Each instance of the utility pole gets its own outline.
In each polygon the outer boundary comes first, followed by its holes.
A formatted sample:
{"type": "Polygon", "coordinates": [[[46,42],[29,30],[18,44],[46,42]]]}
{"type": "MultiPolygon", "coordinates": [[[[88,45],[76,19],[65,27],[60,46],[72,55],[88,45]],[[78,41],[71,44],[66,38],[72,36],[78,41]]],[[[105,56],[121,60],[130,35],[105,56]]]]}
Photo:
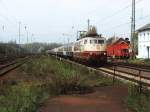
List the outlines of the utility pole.
{"type": "Polygon", "coordinates": [[[20,45],[20,41],[21,33],[21,22],[19,22],[19,40],[18,44],[20,45]]]}
{"type": "Polygon", "coordinates": [[[79,32],[77,30],[77,34],[76,41],[78,40],[78,36],[79,32]]]}
{"type": "MultiPolygon", "coordinates": [[[[6,47],[5,48],[5,56],[7,57],[8,52],[7,49],[7,45],[8,47],[7,43],[5,43],[6,47]]],[[[5,26],[3,24],[2,28],[3,32],[3,36],[5,39],[5,26]]]]}
{"type": "Polygon", "coordinates": [[[90,20],[88,18],[88,32],[90,28],[90,20]]]}
{"type": "Polygon", "coordinates": [[[20,56],[21,48],[20,44],[21,32],[21,22],[19,22],[19,43],[18,41],[19,49],[19,54],[20,56]]]}
{"type": "Polygon", "coordinates": [[[69,53],[69,41],[70,41],[69,37],[67,38],[68,42],[67,46],[67,50],[69,53]]]}
{"type": "Polygon", "coordinates": [[[34,34],[32,32],[31,39],[31,53],[33,53],[33,38],[34,34]]]}
{"type": "Polygon", "coordinates": [[[135,56],[135,45],[134,41],[135,37],[135,0],[132,0],[132,12],[131,25],[131,44],[132,54],[132,58],[136,57],[135,56]]]}
{"type": "Polygon", "coordinates": [[[27,34],[27,45],[28,43],[28,35],[27,26],[25,26],[25,30],[27,34]]]}
{"type": "Polygon", "coordinates": [[[26,36],[27,41],[26,46],[27,50],[30,51],[29,48],[29,47],[28,43],[29,45],[28,40],[28,35],[27,26],[25,26],[25,30],[27,34],[26,33],[27,38],[26,36]]]}

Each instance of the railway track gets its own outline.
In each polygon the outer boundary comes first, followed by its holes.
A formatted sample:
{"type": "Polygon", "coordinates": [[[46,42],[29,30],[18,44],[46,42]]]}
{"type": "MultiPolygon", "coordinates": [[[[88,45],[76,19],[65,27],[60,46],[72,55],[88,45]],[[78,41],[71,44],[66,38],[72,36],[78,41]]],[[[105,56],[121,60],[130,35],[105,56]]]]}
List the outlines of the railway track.
{"type": "Polygon", "coordinates": [[[139,86],[140,87],[140,91],[142,91],[143,88],[147,88],[150,89],[150,70],[148,69],[138,68],[129,66],[125,65],[127,66],[121,65],[115,65],[99,67],[89,67],[85,65],[77,63],[77,62],[72,61],[64,59],[60,59],[68,63],[74,64],[78,66],[81,66],[93,71],[97,71],[96,72],[104,74],[106,76],[112,77],[115,82],[115,79],[117,79],[125,81],[131,82],[139,86]]]}
{"type": "Polygon", "coordinates": [[[6,64],[0,64],[0,77],[4,76],[5,75],[15,69],[19,67],[25,63],[30,61],[31,58],[39,58],[37,57],[41,56],[45,54],[35,54],[31,55],[32,54],[28,55],[27,55],[20,57],[17,58],[8,62],[7,60],[6,64]]]}
{"type": "Polygon", "coordinates": [[[19,59],[12,62],[7,63],[6,65],[2,65],[0,68],[0,77],[4,76],[5,75],[11,71],[19,67],[28,61],[26,60],[30,58],[28,57],[24,57],[26,58],[19,59]]]}
{"type": "Polygon", "coordinates": [[[121,66],[131,68],[133,68],[138,69],[136,68],[141,69],[145,69],[150,70],[150,65],[142,65],[136,64],[126,63],[122,63],[118,62],[120,63],[115,62],[117,63],[111,62],[107,63],[110,65],[116,65],[114,64],[121,66]]]}
{"type": "MultiPolygon", "coordinates": [[[[113,79],[118,78],[119,78],[133,82],[136,84],[141,85],[139,86],[150,87],[150,75],[147,74],[150,74],[150,72],[148,71],[136,70],[137,73],[133,72],[135,73],[132,73],[129,71],[118,70],[116,66],[116,69],[114,66],[114,69],[111,68],[101,67],[100,68],[96,69],[108,74],[109,75],[113,76],[115,78],[113,79]]],[[[134,70],[135,72],[135,69],[134,70]]]]}

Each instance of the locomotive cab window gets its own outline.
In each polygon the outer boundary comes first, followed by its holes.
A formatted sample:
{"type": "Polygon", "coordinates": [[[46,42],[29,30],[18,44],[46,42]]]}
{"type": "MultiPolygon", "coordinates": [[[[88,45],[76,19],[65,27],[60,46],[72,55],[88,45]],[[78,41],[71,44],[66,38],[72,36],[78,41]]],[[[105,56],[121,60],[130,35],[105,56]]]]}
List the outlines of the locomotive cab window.
{"type": "Polygon", "coordinates": [[[94,40],[94,43],[97,44],[97,40],[94,40]]]}
{"type": "Polygon", "coordinates": [[[86,40],[84,40],[84,44],[87,44],[88,41],[86,40]]]}
{"type": "Polygon", "coordinates": [[[104,40],[90,40],[90,44],[104,44],[104,40]]]}
{"type": "Polygon", "coordinates": [[[93,44],[95,42],[92,40],[90,40],[90,44],[93,44]]]}
{"type": "Polygon", "coordinates": [[[104,44],[104,40],[98,40],[98,44],[104,44]]]}

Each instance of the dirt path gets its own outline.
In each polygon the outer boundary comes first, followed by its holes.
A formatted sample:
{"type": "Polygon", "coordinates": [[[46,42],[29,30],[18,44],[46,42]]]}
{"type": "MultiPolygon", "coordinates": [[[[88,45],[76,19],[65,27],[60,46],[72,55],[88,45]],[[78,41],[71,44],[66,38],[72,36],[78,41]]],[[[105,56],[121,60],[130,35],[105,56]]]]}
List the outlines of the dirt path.
{"type": "Polygon", "coordinates": [[[128,92],[127,93],[127,88],[123,87],[100,87],[102,88],[98,88],[96,92],[91,94],[83,95],[71,95],[61,96],[51,99],[45,104],[43,105],[39,111],[42,112],[129,112],[125,106],[123,102],[123,99],[127,96],[128,92]]]}

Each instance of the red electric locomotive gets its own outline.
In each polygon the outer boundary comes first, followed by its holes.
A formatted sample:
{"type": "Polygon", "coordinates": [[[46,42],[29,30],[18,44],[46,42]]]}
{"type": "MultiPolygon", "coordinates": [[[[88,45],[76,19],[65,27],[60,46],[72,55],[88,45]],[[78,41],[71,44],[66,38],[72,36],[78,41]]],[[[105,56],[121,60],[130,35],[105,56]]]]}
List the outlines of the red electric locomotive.
{"type": "Polygon", "coordinates": [[[130,54],[129,56],[130,42],[129,43],[128,39],[119,38],[119,39],[114,42],[107,45],[107,56],[111,58],[121,58],[121,59],[125,58],[129,58],[130,54]]]}

